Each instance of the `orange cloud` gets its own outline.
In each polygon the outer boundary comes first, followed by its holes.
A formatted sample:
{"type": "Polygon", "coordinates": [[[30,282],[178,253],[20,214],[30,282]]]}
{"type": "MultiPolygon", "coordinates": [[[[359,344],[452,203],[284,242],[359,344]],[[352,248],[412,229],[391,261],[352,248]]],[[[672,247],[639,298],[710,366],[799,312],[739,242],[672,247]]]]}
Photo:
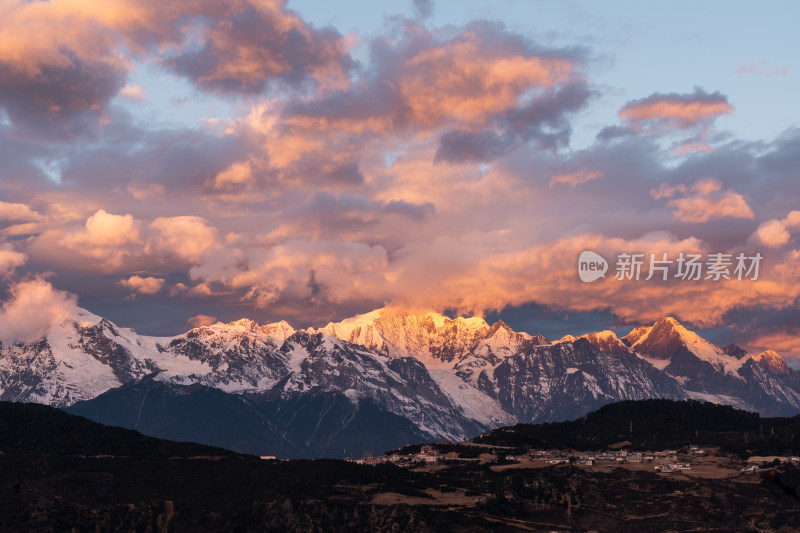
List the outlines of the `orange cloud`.
{"type": "Polygon", "coordinates": [[[749,352],[753,354],[761,353],[767,350],[773,350],[780,354],[786,361],[800,361],[800,336],[795,332],[788,331],[763,334],[756,334],[752,340],[748,341],[746,347],[749,352]]]}
{"type": "Polygon", "coordinates": [[[666,184],[661,184],[660,188],[651,190],[651,196],[656,199],[667,198],[673,198],[667,202],[668,206],[673,207],[673,217],[683,222],[702,223],[713,219],[726,218],[743,218],[750,219],[754,218],[754,214],[742,195],[730,189],[721,192],[722,184],[717,179],[709,178],[695,183],[689,189],[683,184],[671,187],[666,184]],[[684,197],[674,198],[677,194],[684,197]]]}
{"type": "Polygon", "coordinates": [[[208,183],[206,196],[209,200],[239,203],[250,203],[262,201],[268,196],[265,177],[268,173],[269,166],[263,157],[251,154],[246,160],[235,162],[219,173],[208,183]]]}
{"type": "Polygon", "coordinates": [[[119,95],[125,98],[135,102],[143,102],[146,98],[146,91],[141,86],[131,85],[126,85],[120,90],[119,95]]]}
{"type": "Polygon", "coordinates": [[[135,247],[143,242],[139,224],[132,215],[114,215],[100,209],[86,220],[84,229],[67,233],[59,242],[60,245],[84,255],[102,260],[108,266],[113,268],[119,266],[125,257],[132,254],[135,247]]]}
{"type": "Polygon", "coordinates": [[[569,185],[572,189],[576,186],[601,177],[605,174],[601,171],[597,171],[582,170],[575,172],[556,175],[551,178],[549,186],[553,187],[558,184],[564,184],[569,185]]]}
{"type": "Polygon", "coordinates": [[[217,230],[209,225],[203,218],[194,216],[178,216],[176,217],[160,217],[151,222],[150,227],[155,233],[150,242],[148,248],[154,251],[175,256],[190,263],[196,263],[203,259],[208,252],[214,247],[217,241],[217,230]]]}
{"type": "Polygon", "coordinates": [[[756,240],[760,243],[771,248],[779,248],[788,242],[790,238],[790,234],[786,227],[781,221],[772,219],[764,222],[760,224],[754,235],[756,240]]]}
{"type": "Polygon", "coordinates": [[[27,205],[18,203],[12,203],[0,201],[0,221],[9,222],[34,222],[41,221],[44,217],[27,205]]]}
{"type": "Polygon", "coordinates": [[[186,320],[193,328],[198,328],[206,326],[211,326],[217,322],[217,318],[213,316],[199,314],[191,317],[186,320]]]}
{"type": "Polygon", "coordinates": [[[646,98],[629,102],[618,113],[623,120],[638,128],[648,124],[652,131],[657,131],[663,128],[672,129],[683,129],[710,122],[719,117],[733,112],[733,106],[728,102],[726,97],[719,93],[708,93],[698,88],[692,93],[683,94],[673,93],[668,94],[656,93],[646,98]]]}
{"type": "MultiPolygon", "coordinates": [[[[446,41],[426,28],[408,23],[398,40],[376,42],[374,73],[356,81],[345,91],[334,91],[314,100],[293,102],[285,108],[279,122],[263,114],[258,122],[276,130],[265,144],[270,153],[270,163],[282,168],[302,157],[314,157],[322,149],[335,157],[352,157],[353,152],[363,153],[363,145],[375,139],[377,134],[425,140],[434,135],[440,136],[441,148],[435,155],[437,161],[452,163],[463,159],[490,160],[518,145],[533,141],[541,142],[549,149],[568,142],[569,130],[563,115],[583,107],[591,92],[576,70],[579,59],[566,53],[534,48],[498,24],[483,22],[471,24],[446,41]]],[[[314,169],[303,168],[303,175],[314,174],[314,169]]]]}
{"type": "Polygon", "coordinates": [[[244,260],[214,266],[202,264],[191,271],[195,279],[204,283],[213,283],[235,290],[260,308],[288,301],[328,302],[334,304],[368,301],[396,306],[453,309],[470,314],[533,302],[556,308],[584,311],[607,307],[626,321],[648,321],[670,314],[703,326],[718,325],[729,310],[758,305],[780,308],[792,305],[800,293],[796,280],[799,268],[795,257],[790,254],[782,258],[771,257],[768,268],[762,263],[758,281],[747,279],[738,282],[731,266],[731,280],[687,281],[673,278],[677,268],[674,263],[680,253],[707,255],[706,245],[696,238],[678,239],[667,233],[656,233],[629,240],[597,234],[584,234],[526,246],[511,233],[490,231],[449,237],[444,235],[428,240],[409,243],[389,256],[381,247],[349,242],[312,241],[295,238],[269,248],[238,249],[244,260]],[[583,249],[598,252],[611,263],[605,280],[582,284],[577,275],[577,257],[583,249]],[[620,252],[644,254],[640,281],[617,280],[615,259],[620,252]],[[666,282],[656,272],[656,279],[646,281],[651,253],[659,260],[664,252],[672,262],[672,277],[666,282]]]}
{"type": "Polygon", "coordinates": [[[110,0],[100,3],[83,0],[54,0],[46,2],[4,2],[0,7],[0,106],[5,107],[14,125],[47,136],[60,135],[70,137],[96,132],[108,121],[107,110],[110,100],[117,94],[138,101],[145,97],[142,87],[125,86],[126,76],[133,66],[129,55],[144,56],[188,78],[203,89],[216,92],[260,93],[272,82],[296,86],[314,79],[320,86],[345,87],[350,60],[342,36],[332,29],[317,30],[287,9],[281,0],[234,0],[223,3],[212,0],[191,0],[166,4],[155,0],[110,0]]]}
{"type": "Polygon", "coordinates": [[[426,128],[432,128],[452,118],[462,123],[483,125],[488,117],[516,106],[520,97],[533,88],[547,89],[566,82],[573,68],[573,64],[570,60],[512,55],[496,57],[487,56],[481,49],[481,41],[475,33],[467,32],[459,40],[426,50],[406,60],[403,75],[399,78],[400,90],[411,111],[413,123],[426,128]]]}
{"type": "Polygon", "coordinates": [[[163,278],[147,277],[142,277],[137,275],[133,275],[127,279],[121,280],[118,284],[129,289],[134,293],[150,295],[158,293],[164,285],[165,281],[163,278]]]}
{"type": "Polygon", "coordinates": [[[59,322],[77,312],[77,299],[75,295],[55,289],[51,284],[39,278],[15,283],[10,290],[10,299],[3,303],[0,313],[0,339],[7,341],[20,340],[28,341],[37,339],[46,334],[50,326],[59,322]]]}
{"type": "Polygon", "coordinates": [[[0,278],[10,276],[19,267],[25,264],[27,257],[25,254],[15,251],[12,245],[8,243],[0,244],[0,278]]]}
{"type": "Polygon", "coordinates": [[[800,229],[800,211],[794,210],[787,214],[785,218],[781,220],[773,219],[762,222],[754,234],[750,237],[750,241],[772,248],[779,248],[788,243],[792,236],[789,230],[800,229]]]}

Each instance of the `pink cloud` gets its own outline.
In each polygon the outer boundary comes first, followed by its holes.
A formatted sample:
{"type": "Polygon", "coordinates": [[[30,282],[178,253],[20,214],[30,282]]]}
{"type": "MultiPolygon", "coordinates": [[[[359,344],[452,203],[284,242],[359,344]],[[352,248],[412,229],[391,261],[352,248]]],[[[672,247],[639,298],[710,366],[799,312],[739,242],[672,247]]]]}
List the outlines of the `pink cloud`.
{"type": "Polygon", "coordinates": [[[119,266],[125,257],[134,253],[143,241],[140,229],[140,225],[131,214],[121,215],[110,214],[101,209],[88,218],[83,229],[66,233],[59,242],[60,245],[83,255],[99,259],[106,265],[113,268],[119,266]]]}
{"type": "Polygon", "coordinates": [[[144,88],[140,86],[134,85],[126,85],[119,91],[119,95],[129,100],[136,102],[143,102],[146,98],[146,92],[144,88]]]}
{"type": "Polygon", "coordinates": [[[142,277],[137,275],[133,275],[127,279],[122,280],[118,283],[124,287],[128,288],[134,293],[150,295],[158,293],[164,285],[165,281],[163,278],[149,277],[142,277]]]}
{"type": "Polygon", "coordinates": [[[16,283],[11,286],[9,300],[3,303],[0,313],[0,338],[7,341],[20,340],[34,340],[46,334],[50,326],[59,322],[77,312],[77,297],[72,294],[56,289],[50,283],[39,278],[16,283]]]}
{"type": "Polygon", "coordinates": [[[572,189],[576,186],[601,177],[605,174],[601,171],[580,170],[576,172],[561,174],[553,176],[550,181],[549,186],[552,187],[558,184],[564,184],[569,185],[572,189]]]}
{"type": "Polygon", "coordinates": [[[148,249],[164,254],[172,255],[190,263],[196,263],[203,259],[208,252],[214,247],[217,241],[217,230],[206,222],[202,217],[192,216],[179,216],[177,217],[160,217],[154,220],[149,227],[155,232],[148,245],[148,249]]]}
{"type": "Polygon", "coordinates": [[[27,256],[24,254],[16,251],[10,243],[0,244],[0,278],[8,277],[12,275],[17,268],[25,264],[27,260],[27,256]]]}
{"type": "Polygon", "coordinates": [[[722,184],[718,180],[711,178],[698,181],[690,187],[681,184],[670,188],[667,184],[661,184],[660,188],[651,190],[651,195],[654,199],[671,198],[666,204],[673,208],[673,217],[683,222],[702,223],[715,219],[728,218],[738,218],[753,219],[754,215],[751,209],[742,195],[730,189],[721,192],[722,184]],[[681,194],[683,197],[674,197],[681,194]]]}
{"type": "Polygon", "coordinates": [[[756,243],[772,248],[780,248],[789,242],[792,236],[790,230],[800,229],[800,211],[794,210],[787,214],[785,218],[780,220],[776,219],[772,219],[762,222],[749,240],[756,243]]]}
{"type": "Polygon", "coordinates": [[[773,248],[779,248],[788,242],[790,238],[790,234],[783,222],[772,219],[764,222],[760,224],[754,235],[756,241],[766,246],[773,248]]]}
{"type": "Polygon", "coordinates": [[[646,127],[655,132],[665,129],[684,129],[709,123],[721,116],[731,114],[734,107],[728,102],[727,98],[718,92],[714,93],[708,93],[697,87],[693,93],[655,93],[646,98],[629,102],[618,113],[621,118],[634,128],[646,127]]]}
{"type": "Polygon", "coordinates": [[[55,0],[48,2],[5,2],[0,9],[0,102],[17,128],[46,137],[72,137],[98,133],[109,120],[108,104],[116,94],[139,102],[145,95],[140,87],[125,85],[126,77],[133,67],[132,57],[142,56],[186,77],[205,90],[230,93],[260,93],[271,83],[299,86],[312,82],[325,86],[341,87],[347,83],[346,73],[351,64],[342,36],[332,29],[318,30],[287,9],[283,1],[236,0],[222,4],[213,0],[196,0],[172,3],[168,6],[154,0],[113,0],[97,3],[80,0],[55,0]]]}
{"type": "Polygon", "coordinates": [[[198,328],[206,326],[211,326],[217,322],[217,318],[213,316],[205,315],[201,314],[190,317],[186,321],[194,328],[198,328]]]}
{"type": "Polygon", "coordinates": [[[44,217],[27,205],[18,203],[12,203],[0,201],[0,221],[11,222],[36,222],[42,220],[44,217]]]}

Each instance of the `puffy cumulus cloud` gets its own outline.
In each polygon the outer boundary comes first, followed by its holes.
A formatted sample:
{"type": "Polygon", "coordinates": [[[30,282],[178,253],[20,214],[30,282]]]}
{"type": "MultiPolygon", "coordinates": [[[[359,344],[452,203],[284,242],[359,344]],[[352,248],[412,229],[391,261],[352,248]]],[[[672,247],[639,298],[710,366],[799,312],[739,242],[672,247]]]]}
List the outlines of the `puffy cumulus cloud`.
{"type": "Polygon", "coordinates": [[[106,266],[113,267],[119,266],[125,257],[134,253],[136,248],[143,242],[139,224],[131,214],[119,215],[112,214],[100,209],[88,218],[83,229],[67,233],[59,242],[60,245],[84,255],[102,260],[106,266]]]}
{"type": "Polygon", "coordinates": [[[292,147],[306,151],[318,150],[320,132],[342,138],[378,134],[422,137],[436,133],[440,144],[435,160],[445,162],[491,160],[524,143],[535,142],[550,149],[564,145],[569,141],[570,130],[566,115],[585,106],[591,94],[587,83],[576,71],[582,60],[581,51],[543,48],[509,31],[501,24],[486,22],[472,23],[454,32],[435,32],[406,20],[399,30],[399,38],[374,40],[371,44],[372,54],[367,77],[355,80],[347,89],[331,91],[316,99],[291,103],[283,112],[282,132],[292,138],[292,147]]]}
{"type": "Polygon", "coordinates": [[[41,221],[44,217],[29,206],[25,204],[4,202],[5,201],[0,201],[0,221],[7,222],[34,222],[41,221]]]}
{"type": "Polygon", "coordinates": [[[129,289],[135,294],[141,294],[150,295],[158,293],[164,285],[165,281],[163,278],[149,277],[142,277],[137,275],[133,275],[127,279],[121,280],[118,284],[129,289]]]}
{"type": "Polygon", "coordinates": [[[629,294],[621,294],[627,286],[610,280],[594,284],[583,284],[577,276],[577,259],[582,250],[593,250],[612,262],[610,277],[614,277],[612,256],[623,251],[645,253],[690,251],[702,250],[702,243],[694,238],[679,240],[670,235],[655,234],[634,240],[611,238],[598,234],[583,234],[525,246],[520,244],[510,251],[508,246],[499,245],[503,235],[493,232],[486,235],[474,234],[459,238],[438,238],[433,243],[410,246],[398,254],[393,266],[396,273],[397,291],[392,301],[411,304],[418,294],[426,294],[435,307],[442,309],[452,308],[469,314],[533,301],[566,309],[574,308],[584,310],[605,307],[610,300],[623,305],[629,294]],[[402,287],[415,287],[414,291],[403,290],[402,287]]]}
{"type": "Polygon", "coordinates": [[[0,244],[0,277],[7,277],[14,273],[17,268],[25,264],[27,260],[27,256],[24,254],[16,251],[10,243],[0,244]]]}
{"type": "Polygon", "coordinates": [[[409,108],[412,123],[432,128],[454,118],[458,123],[484,125],[488,118],[518,107],[520,99],[526,92],[537,90],[544,92],[567,82],[574,67],[574,61],[566,57],[549,56],[545,53],[539,53],[518,37],[507,34],[501,25],[487,24],[472,24],[455,38],[443,43],[433,43],[429,48],[415,49],[383,50],[389,56],[399,53],[400,57],[394,56],[401,69],[396,76],[404,102],[409,108]]]}
{"type": "Polygon", "coordinates": [[[778,220],[773,219],[764,222],[760,224],[754,235],[755,241],[771,248],[779,248],[788,242],[790,238],[790,234],[783,222],[778,220]]]}
{"type": "MultiPolygon", "coordinates": [[[[653,279],[646,281],[652,253],[658,261],[666,252],[668,260],[675,261],[680,254],[698,253],[705,258],[709,246],[695,238],[682,239],[660,232],[629,240],[594,234],[583,234],[508,251],[502,248],[492,249],[490,238],[481,246],[477,239],[439,239],[432,245],[405,250],[392,265],[398,285],[391,301],[401,303],[430,302],[438,309],[456,309],[466,314],[535,302],[558,309],[582,311],[607,309],[626,322],[645,322],[670,314],[703,326],[719,325],[729,311],[743,307],[760,305],[778,308],[789,306],[800,296],[800,289],[794,281],[798,274],[794,257],[770,257],[769,269],[762,265],[758,281],[736,279],[715,281],[705,279],[695,282],[672,278],[664,282],[657,271],[653,279]],[[610,262],[606,279],[590,283],[582,283],[577,276],[577,257],[584,249],[598,252],[610,262]],[[615,279],[615,258],[622,252],[644,254],[640,281],[615,279]]],[[[673,275],[678,271],[674,262],[670,267],[673,275]]]]}
{"type": "Polygon", "coordinates": [[[792,229],[800,229],[800,210],[793,210],[787,214],[787,215],[782,221],[787,228],[792,229]]]}
{"type": "Polygon", "coordinates": [[[314,301],[336,303],[369,300],[381,300],[386,293],[386,275],[388,260],[386,250],[382,247],[356,242],[312,241],[299,238],[292,238],[271,247],[251,247],[238,250],[235,254],[230,253],[214,256],[191,270],[192,277],[204,284],[216,284],[241,291],[245,300],[252,301],[256,307],[265,307],[279,300],[314,301]],[[228,256],[237,256],[231,262],[224,259],[228,256]]]}
{"type": "Polygon", "coordinates": [[[59,322],[70,316],[74,316],[77,311],[77,297],[67,292],[56,289],[48,282],[39,278],[14,283],[10,289],[10,298],[3,303],[0,309],[0,339],[7,341],[21,340],[26,341],[36,339],[46,334],[50,326],[59,322]]]}
{"type": "MultiPolygon", "coordinates": [[[[186,49],[170,57],[168,65],[177,72],[187,77],[203,89],[231,93],[262,93],[275,79],[297,86],[311,79],[325,86],[340,86],[347,83],[346,71],[352,66],[342,36],[333,28],[318,30],[287,9],[283,0],[249,1],[241,0],[218,7],[213,21],[209,21],[201,33],[199,46],[193,49],[186,49]]],[[[207,8],[214,6],[216,2],[205,2],[207,8]]]]}
{"type": "MultiPolygon", "coordinates": [[[[88,264],[84,261],[67,263],[73,268],[84,270],[137,270],[155,268],[159,264],[198,264],[217,246],[218,230],[201,217],[190,216],[158,217],[151,221],[135,219],[131,214],[119,215],[100,210],[88,217],[83,227],[65,230],[51,229],[38,236],[32,243],[38,260],[44,258],[51,260],[59,256],[58,246],[80,255],[100,260],[100,264],[88,264]]],[[[128,283],[128,288],[136,288],[128,283]]]]}
{"type": "Polygon", "coordinates": [[[215,175],[209,182],[205,184],[206,198],[215,202],[224,202],[245,204],[261,202],[268,198],[268,183],[272,177],[270,173],[268,164],[264,157],[252,154],[244,160],[233,162],[226,168],[215,175]]]}
{"type": "Polygon", "coordinates": [[[720,181],[713,178],[699,180],[690,187],[681,184],[671,187],[666,184],[661,184],[660,188],[651,190],[651,194],[654,199],[672,198],[666,204],[673,208],[673,216],[680,221],[694,223],[703,223],[713,219],[726,218],[739,218],[750,219],[754,218],[754,213],[742,195],[730,189],[721,192],[722,185],[720,181]]]}
{"type": "Polygon", "coordinates": [[[785,307],[798,298],[796,258],[785,256],[769,256],[769,269],[762,264],[758,280],[737,280],[731,265],[731,279],[690,281],[675,279],[679,254],[709,254],[709,245],[694,237],[681,239],[662,231],[630,239],[583,233],[574,236],[531,243],[522,232],[489,231],[450,236],[440,235],[430,240],[411,242],[390,254],[382,247],[353,242],[340,242],[292,238],[271,247],[250,246],[237,249],[233,261],[199,265],[190,271],[198,285],[194,288],[184,287],[186,295],[202,296],[201,286],[211,294],[213,285],[231,291],[260,308],[295,306],[340,306],[354,303],[456,310],[470,315],[533,302],[558,309],[584,311],[608,308],[623,321],[642,322],[670,314],[703,326],[718,325],[731,310],[751,306],[785,307]],[[583,284],[577,274],[577,258],[582,250],[594,250],[611,263],[605,280],[583,284]],[[616,280],[616,257],[622,253],[644,253],[640,280],[616,280]],[[662,281],[660,272],[654,271],[654,279],[646,280],[653,259],[661,260],[664,253],[671,262],[669,279],[662,281]]]}
{"type": "Polygon", "coordinates": [[[511,109],[493,121],[493,126],[500,132],[472,131],[456,130],[445,133],[440,140],[440,146],[436,156],[436,161],[456,162],[465,161],[484,161],[491,160],[518,146],[533,141],[540,147],[551,150],[568,145],[571,131],[566,115],[583,107],[588,100],[591,94],[586,84],[580,80],[556,89],[550,94],[541,96],[523,106],[511,109]]]}
{"type": "MultiPolygon", "coordinates": [[[[26,267],[68,272],[69,288],[113,306],[109,298],[155,291],[150,297],[125,302],[153,320],[193,305],[180,319],[202,312],[228,317],[255,303],[259,317],[341,317],[382,303],[473,312],[532,302],[563,309],[607,309],[637,323],[670,313],[684,318],[717,320],[723,310],[748,305],[784,306],[797,290],[790,250],[799,214],[779,218],[799,205],[800,134],[790,131],[774,142],[732,141],[698,132],[733,108],[720,93],[658,94],[628,103],[619,124],[606,129],[594,145],[567,151],[572,115],[591,105],[594,85],[583,76],[586,51],[542,46],[496,23],[481,22],[459,27],[431,28],[412,20],[390,19],[384,34],[365,40],[365,61],[350,70],[342,38],[331,31],[311,28],[279,2],[188,0],[173,2],[114,0],[93,5],[77,0],[55,0],[35,6],[20,3],[14,16],[49,28],[39,50],[33,33],[12,32],[30,61],[14,62],[16,80],[42,79],[42,91],[72,83],[64,53],[97,68],[83,71],[99,91],[84,93],[88,108],[71,101],[50,110],[45,99],[27,101],[37,107],[28,125],[50,120],[76,134],[82,121],[112,120],[91,143],[49,144],[11,134],[21,124],[19,115],[0,125],[8,143],[0,143],[0,173],[9,197],[24,204],[0,204],[0,217],[12,223],[39,224],[45,230],[20,234],[15,246],[30,258],[26,267]],[[590,248],[610,258],[619,251],[663,253],[752,249],[765,253],[764,279],[756,283],[615,282],[579,283],[574,267],[578,252],[590,248]],[[132,88],[123,91],[131,57],[138,63],[153,61],[165,72],[184,76],[207,92],[247,95],[248,116],[210,119],[194,129],[157,129],[109,102],[109,95],[136,96],[132,88]],[[745,240],[763,222],[774,217],[790,235],[777,249],[745,240]],[[57,35],[68,18],[84,33],[57,35]],[[673,139],[644,134],[678,129],[673,139]],[[93,55],[84,47],[86,35],[98,43],[93,55]],[[99,288],[97,272],[115,270],[99,288]],[[290,85],[292,90],[268,92],[273,83],[290,85]],[[700,176],[725,176],[724,183],[700,176]]],[[[5,65],[15,61],[13,54],[0,54],[5,65]]],[[[0,42],[11,42],[9,35],[0,29],[0,42]]]]}
{"type": "Polygon", "coordinates": [[[48,137],[71,137],[95,133],[108,121],[108,104],[117,93],[138,100],[144,95],[135,87],[126,87],[125,81],[136,57],[147,57],[188,78],[201,88],[212,91],[245,94],[260,93],[272,82],[300,85],[310,80],[325,86],[343,86],[351,62],[339,33],[332,29],[315,29],[286,8],[283,0],[238,0],[222,3],[211,0],[183,0],[165,5],[154,0],[110,0],[99,4],[82,0],[55,0],[48,2],[4,2],[0,9],[0,103],[18,129],[48,137]]]}
{"type": "Polygon", "coordinates": [[[213,316],[200,314],[191,317],[187,319],[187,323],[188,323],[194,328],[198,328],[206,326],[211,326],[217,322],[217,318],[213,316]]]}
{"type": "Polygon", "coordinates": [[[176,217],[160,217],[154,220],[150,225],[153,234],[148,245],[150,250],[174,256],[190,263],[198,263],[214,248],[217,242],[217,230],[208,224],[206,220],[201,217],[193,216],[178,216],[176,217]]]}
{"type": "Polygon", "coordinates": [[[4,2],[0,8],[0,104],[18,129],[44,136],[73,136],[94,132],[106,118],[106,104],[123,87],[130,63],[115,50],[114,34],[92,17],[80,11],[89,11],[88,5],[63,0],[54,2],[4,2]]]}
{"type": "Polygon", "coordinates": [[[280,226],[268,234],[268,238],[272,240],[300,236],[328,239],[343,239],[379,242],[391,236],[401,224],[408,230],[411,225],[423,225],[435,216],[435,206],[428,202],[419,204],[403,200],[377,201],[358,194],[319,192],[301,204],[288,208],[282,213],[280,226]]]}
{"type": "Polygon", "coordinates": [[[789,213],[783,220],[772,219],[762,222],[749,240],[752,242],[772,248],[780,248],[789,242],[792,236],[789,230],[800,229],[800,211],[794,210],[789,213]]]}
{"type": "Polygon", "coordinates": [[[630,127],[637,130],[642,129],[657,132],[668,130],[692,128],[699,125],[704,126],[712,122],[719,117],[733,112],[733,107],[728,101],[727,97],[718,92],[709,93],[698,87],[691,93],[655,93],[645,98],[629,102],[619,110],[618,114],[630,127]]]}

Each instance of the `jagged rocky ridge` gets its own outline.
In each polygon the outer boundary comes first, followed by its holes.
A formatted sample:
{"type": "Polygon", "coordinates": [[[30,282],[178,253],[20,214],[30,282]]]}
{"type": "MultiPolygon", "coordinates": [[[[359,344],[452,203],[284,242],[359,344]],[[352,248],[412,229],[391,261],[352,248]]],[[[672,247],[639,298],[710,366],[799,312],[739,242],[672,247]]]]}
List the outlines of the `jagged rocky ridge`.
{"type": "Polygon", "coordinates": [[[435,313],[404,314],[388,310],[379,310],[316,329],[294,330],[286,321],[262,326],[248,320],[197,328],[175,338],[144,337],[84,310],[51,326],[47,335],[35,341],[4,344],[0,348],[0,400],[44,403],[73,410],[100,421],[130,427],[158,436],[211,443],[245,451],[295,456],[340,456],[422,440],[465,439],[493,427],[520,422],[558,421],[577,417],[610,402],[650,398],[703,399],[760,412],[767,417],[800,413],[800,373],[788,367],[775,351],[752,355],[735,346],[718,348],[669,317],[635,329],[622,339],[609,331],[551,341],[539,335],[516,332],[500,321],[491,326],[479,318],[448,318],[435,313]],[[229,417],[228,426],[217,424],[200,410],[229,417]],[[198,434],[186,420],[203,429],[198,434]]]}

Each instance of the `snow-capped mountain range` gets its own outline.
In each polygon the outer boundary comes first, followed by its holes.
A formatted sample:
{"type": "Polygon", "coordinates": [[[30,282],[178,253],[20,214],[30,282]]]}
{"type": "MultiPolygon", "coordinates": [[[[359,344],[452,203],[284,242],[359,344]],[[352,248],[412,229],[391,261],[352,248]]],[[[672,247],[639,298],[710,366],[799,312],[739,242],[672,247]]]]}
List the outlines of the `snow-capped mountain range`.
{"type": "MultiPolygon", "coordinates": [[[[437,313],[404,313],[383,308],[317,329],[295,330],[286,321],[261,326],[248,319],[196,328],[176,337],[147,337],[83,310],[51,326],[46,335],[35,341],[0,344],[0,400],[44,403],[72,409],[90,416],[100,406],[127,399],[114,409],[138,409],[135,426],[142,423],[144,397],[130,392],[159,385],[164,398],[185,398],[199,390],[213,389],[234,398],[249,413],[257,412],[271,431],[279,433],[288,448],[305,446],[308,453],[341,454],[351,452],[354,445],[342,437],[358,423],[361,431],[380,426],[386,437],[398,432],[406,438],[463,439],[499,425],[571,419],[614,401],[651,398],[694,398],[724,403],[770,415],[792,415],[800,412],[800,372],[790,369],[776,352],[749,354],[737,346],[717,347],[669,317],[635,329],[622,339],[608,331],[550,341],[542,336],[516,332],[502,322],[490,325],[480,318],[449,318],[437,313]],[[314,448],[324,434],[325,446],[314,448]]],[[[106,407],[103,421],[115,423],[114,412],[106,407]]]]}

